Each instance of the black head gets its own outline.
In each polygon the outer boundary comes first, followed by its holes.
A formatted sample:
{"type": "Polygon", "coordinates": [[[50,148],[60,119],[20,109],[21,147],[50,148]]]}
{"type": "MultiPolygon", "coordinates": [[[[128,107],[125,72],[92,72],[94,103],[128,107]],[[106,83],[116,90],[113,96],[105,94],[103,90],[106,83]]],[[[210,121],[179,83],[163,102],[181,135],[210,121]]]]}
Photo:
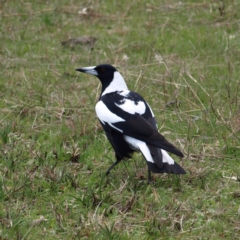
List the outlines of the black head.
{"type": "Polygon", "coordinates": [[[76,70],[81,72],[90,74],[94,75],[99,78],[103,85],[104,84],[108,84],[112,81],[114,77],[114,73],[117,72],[116,68],[108,64],[101,64],[97,66],[86,67],[77,69],[76,70]]]}
{"type": "Polygon", "coordinates": [[[126,84],[123,78],[119,72],[112,66],[108,64],[101,64],[97,66],[87,67],[76,69],[78,71],[94,75],[97,77],[98,77],[102,84],[102,89],[101,96],[103,96],[105,94],[128,89],[126,84]]]}

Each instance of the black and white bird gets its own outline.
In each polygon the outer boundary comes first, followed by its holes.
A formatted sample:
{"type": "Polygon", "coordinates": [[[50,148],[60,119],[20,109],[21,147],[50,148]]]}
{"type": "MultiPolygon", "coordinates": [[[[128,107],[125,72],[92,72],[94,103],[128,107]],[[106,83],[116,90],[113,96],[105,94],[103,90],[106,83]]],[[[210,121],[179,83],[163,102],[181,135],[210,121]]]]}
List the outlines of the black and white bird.
{"type": "Polygon", "coordinates": [[[102,84],[102,91],[98,102],[95,108],[97,116],[115,152],[116,160],[105,173],[109,174],[113,167],[117,165],[121,160],[130,158],[134,151],[139,151],[143,154],[148,166],[148,181],[151,181],[151,172],[156,173],[186,174],[183,168],[178,165],[167,152],[167,151],[183,158],[183,153],[165,139],[158,131],[156,121],[153,112],[147,102],[137,93],[129,90],[121,74],[113,66],[106,64],[100,64],[102,65],[80,68],[75,70],[85,73],[91,74],[99,78],[102,84]]]}

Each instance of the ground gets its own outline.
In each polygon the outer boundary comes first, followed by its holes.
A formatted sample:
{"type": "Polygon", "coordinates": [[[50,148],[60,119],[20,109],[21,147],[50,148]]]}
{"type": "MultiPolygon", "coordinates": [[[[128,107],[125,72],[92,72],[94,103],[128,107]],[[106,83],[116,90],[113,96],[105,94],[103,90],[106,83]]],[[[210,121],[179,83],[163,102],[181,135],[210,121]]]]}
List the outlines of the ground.
{"type": "Polygon", "coordinates": [[[0,37],[0,182],[0,239],[239,239],[240,233],[240,98],[239,94],[240,56],[240,4],[239,0],[221,1],[216,0],[182,1],[155,1],[135,0],[129,1],[55,1],[13,1],[0,1],[0,37]],[[186,171],[186,175],[179,177],[171,175],[153,175],[153,183],[147,184],[147,165],[140,154],[135,154],[131,160],[122,162],[106,177],[104,173],[115,160],[113,151],[96,117],[94,108],[100,94],[100,83],[97,78],[76,72],[76,68],[96,65],[102,63],[111,63],[121,72],[131,90],[139,92],[150,104],[155,114],[160,132],[171,142],[184,152],[185,157],[181,159],[175,158],[186,171]]]}

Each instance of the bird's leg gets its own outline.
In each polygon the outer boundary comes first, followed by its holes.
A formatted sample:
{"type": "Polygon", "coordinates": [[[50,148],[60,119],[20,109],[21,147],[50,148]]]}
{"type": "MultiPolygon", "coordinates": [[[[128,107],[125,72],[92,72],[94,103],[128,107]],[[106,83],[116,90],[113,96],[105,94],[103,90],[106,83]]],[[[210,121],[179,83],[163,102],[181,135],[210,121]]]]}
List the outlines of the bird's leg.
{"type": "Polygon", "coordinates": [[[113,168],[120,162],[118,160],[112,164],[108,169],[106,172],[106,175],[108,175],[113,168]]]}
{"type": "Polygon", "coordinates": [[[149,168],[148,171],[148,183],[151,183],[151,172],[149,168]]]}

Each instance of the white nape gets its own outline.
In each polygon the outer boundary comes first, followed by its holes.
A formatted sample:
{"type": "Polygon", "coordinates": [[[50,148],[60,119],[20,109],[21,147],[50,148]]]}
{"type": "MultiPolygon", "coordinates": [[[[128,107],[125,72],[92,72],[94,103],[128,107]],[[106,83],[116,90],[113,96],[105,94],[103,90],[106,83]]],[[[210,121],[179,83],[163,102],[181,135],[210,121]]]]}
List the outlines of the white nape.
{"type": "Polygon", "coordinates": [[[112,81],[102,94],[102,96],[108,93],[114,92],[116,91],[127,90],[128,88],[121,74],[117,71],[114,72],[114,77],[112,81]]]}

